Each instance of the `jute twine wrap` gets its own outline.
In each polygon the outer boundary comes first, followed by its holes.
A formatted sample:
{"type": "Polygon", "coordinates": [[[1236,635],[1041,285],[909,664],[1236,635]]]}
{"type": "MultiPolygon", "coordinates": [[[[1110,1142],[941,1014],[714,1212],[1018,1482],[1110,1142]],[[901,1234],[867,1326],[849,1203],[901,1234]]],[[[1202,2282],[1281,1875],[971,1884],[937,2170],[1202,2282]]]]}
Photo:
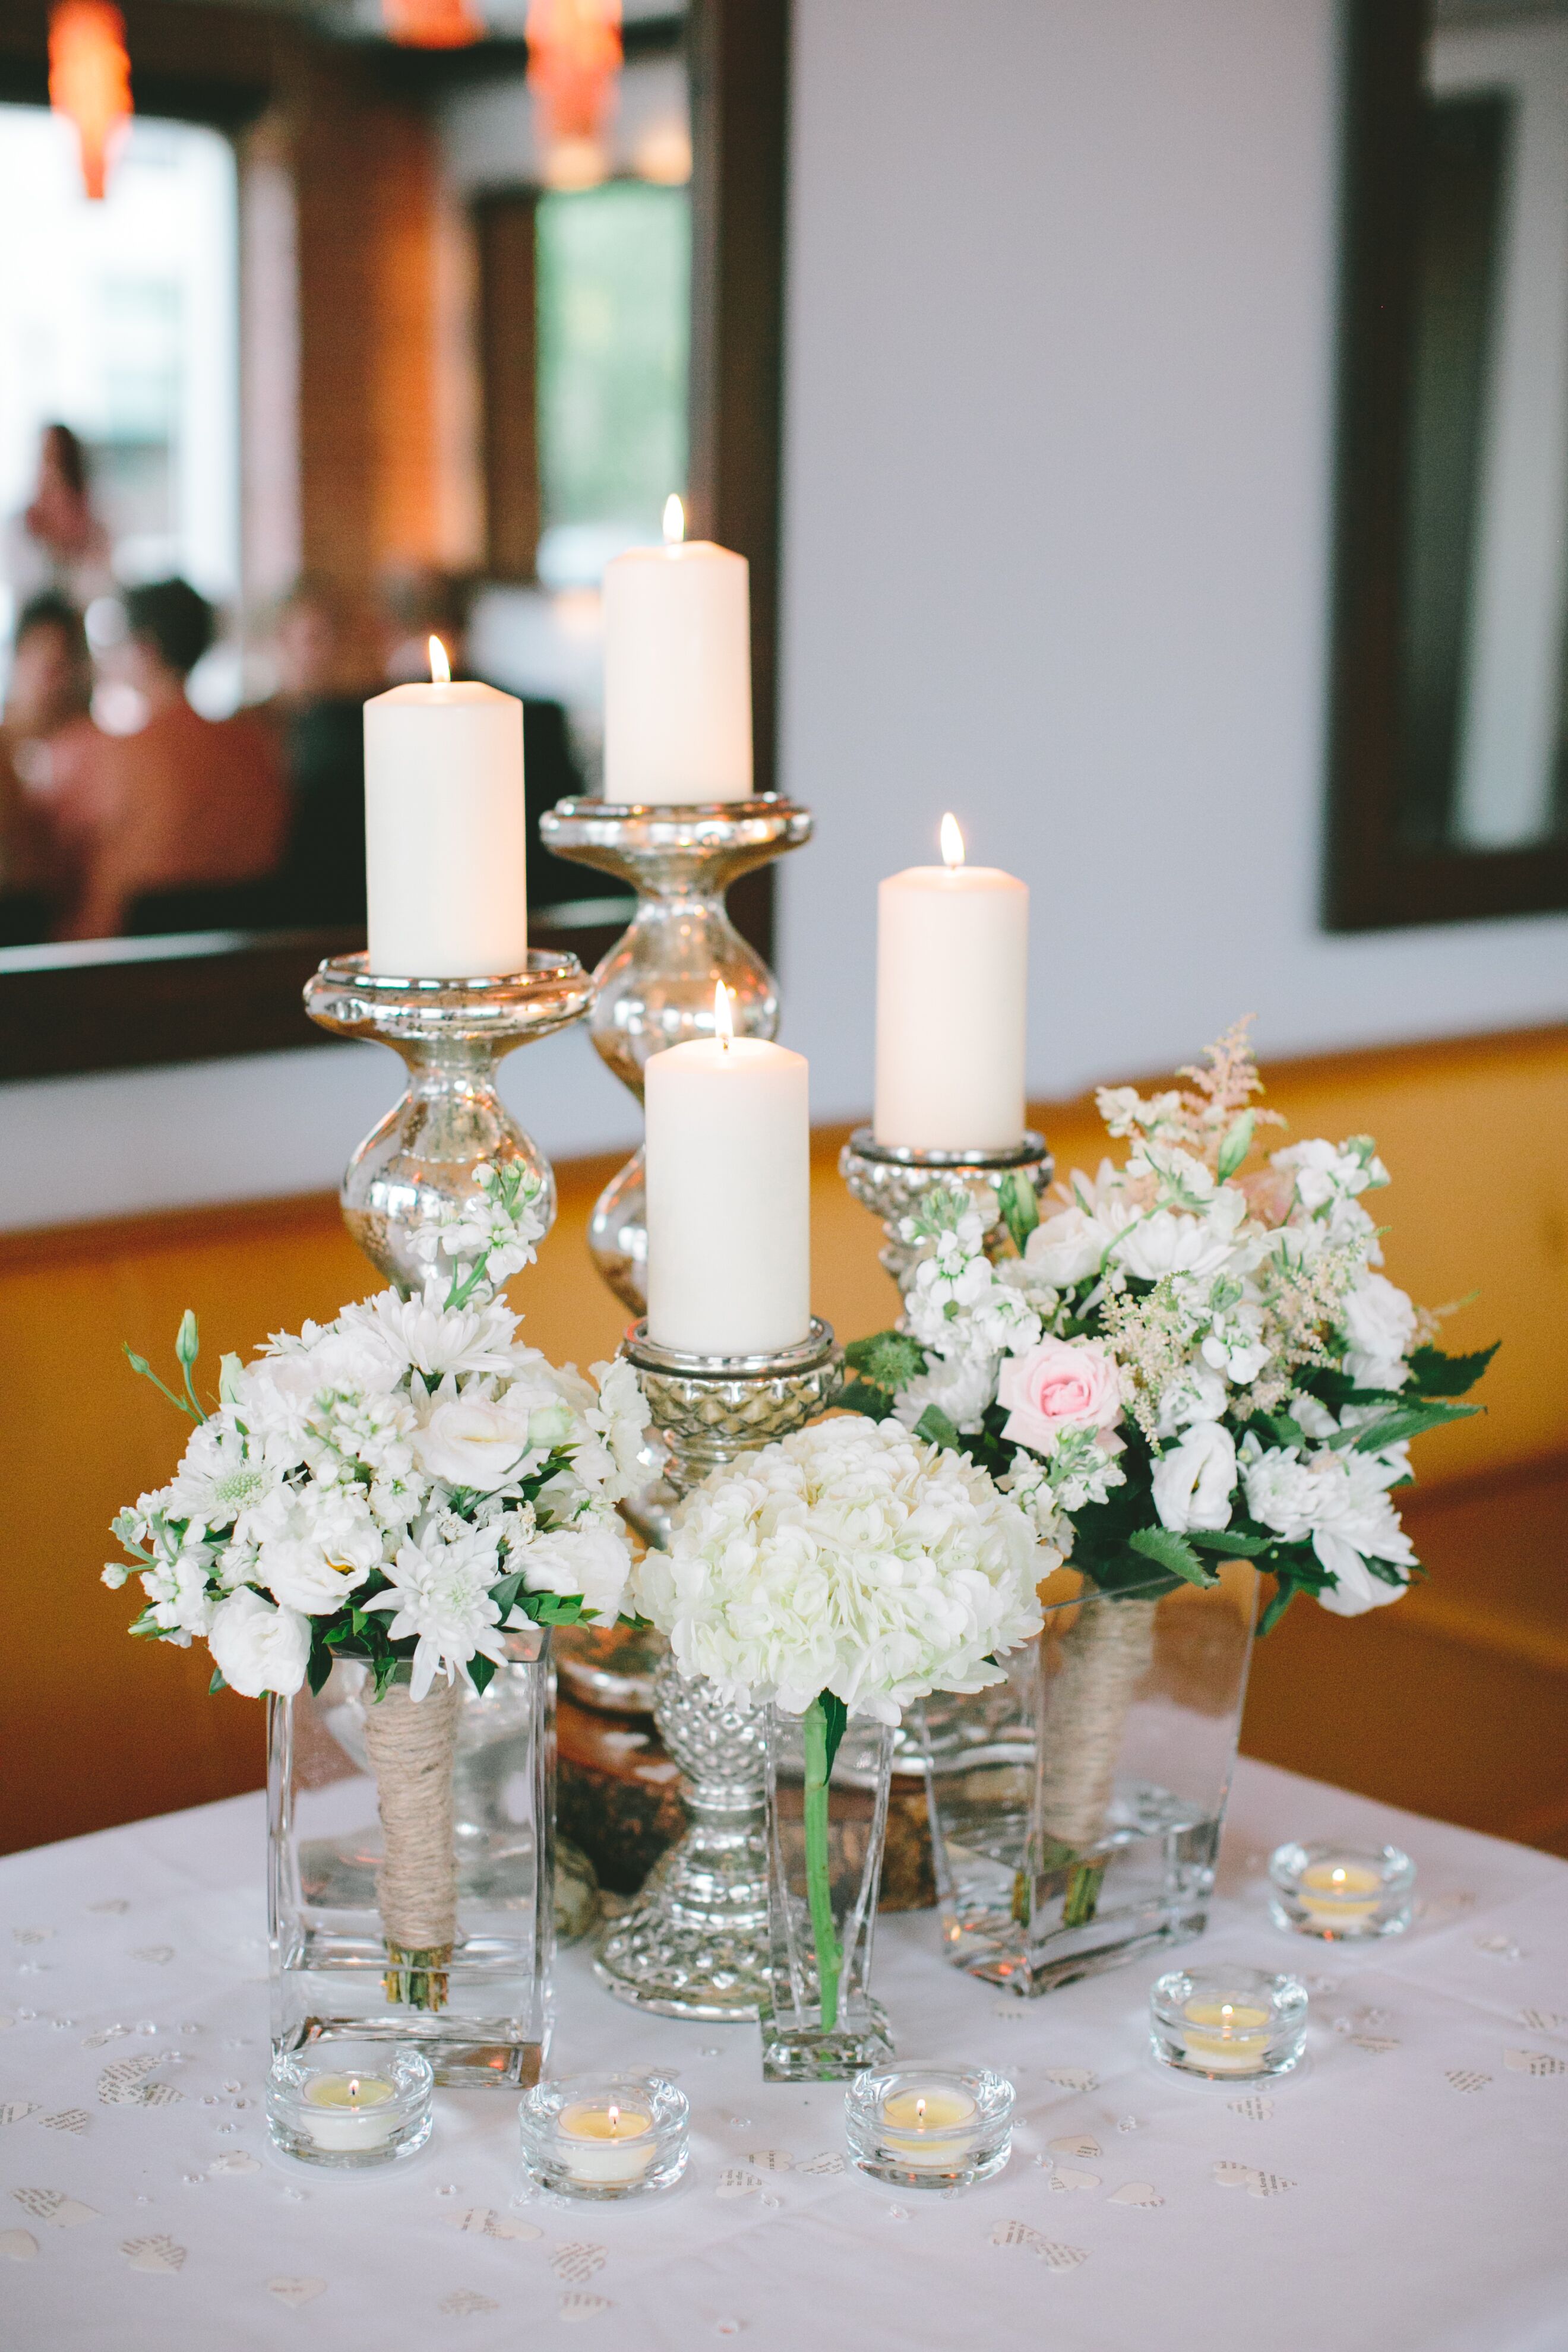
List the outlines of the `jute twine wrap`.
{"type": "Polygon", "coordinates": [[[1047,1835],[1080,1854],[1099,1842],[1113,1791],[1117,1762],[1126,1719],[1136,1686],[1152,1662],[1157,1601],[1113,1600],[1098,1595],[1085,1601],[1061,1644],[1061,1664],[1050,1687],[1041,1782],[1041,1822],[1047,1835]]]}
{"type": "Polygon", "coordinates": [[[453,1766],[462,1685],[437,1681],[420,1702],[413,1702],[407,1685],[395,1683],[365,1709],[365,1739],[376,1782],[378,1808],[384,1832],[384,1859],[377,1874],[377,1894],[385,1939],[405,1952],[430,1953],[453,1945],[457,1920],[457,1874],[453,1839],[453,1766]]]}

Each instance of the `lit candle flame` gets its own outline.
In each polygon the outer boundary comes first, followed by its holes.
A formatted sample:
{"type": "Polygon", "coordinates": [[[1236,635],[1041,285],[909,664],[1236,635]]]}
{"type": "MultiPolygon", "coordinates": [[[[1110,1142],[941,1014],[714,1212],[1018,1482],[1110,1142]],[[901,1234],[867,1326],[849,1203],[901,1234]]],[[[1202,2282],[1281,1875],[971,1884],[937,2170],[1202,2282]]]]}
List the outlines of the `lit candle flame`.
{"type": "Polygon", "coordinates": [[[348,2090],[350,2104],[355,2105],[359,2103],[360,2085],[358,2077],[351,2076],[348,2084],[348,2090]]]}
{"type": "Polygon", "coordinates": [[[1222,2033],[1228,2034],[1231,2029],[1231,2023],[1234,2012],[1232,2003],[1221,2003],[1221,2019],[1222,2033]]]}
{"type": "Polygon", "coordinates": [[[732,1043],[734,1034],[731,1006],[731,990],[721,981],[715,984],[714,1004],[715,1034],[723,1048],[727,1051],[732,1043]]]}
{"type": "Polygon", "coordinates": [[[1342,1867],[1335,1867],[1331,1874],[1332,1883],[1336,1887],[1344,1885],[1346,1874],[1342,1867]]]}
{"type": "Polygon", "coordinates": [[[613,2103],[608,2106],[608,2116],[609,2134],[612,2138],[618,2136],[620,2115],[619,2106],[613,2103]]]}
{"type": "Polygon", "coordinates": [[[682,500],[672,492],[667,499],[663,511],[662,525],[664,541],[667,545],[678,545],[684,541],[686,522],[682,500]]]}
{"type": "Polygon", "coordinates": [[[923,2128],[926,2112],[926,2099],[922,2096],[917,2099],[917,2112],[916,2116],[917,2127],[923,2128]]]}
{"type": "Polygon", "coordinates": [[[963,835],[955,816],[950,812],[942,816],[940,831],[941,852],[945,865],[950,871],[963,866],[965,859],[965,848],[963,835]]]}
{"type": "Polygon", "coordinates": [[[428,639],[428,652],[432,683],[444,685],[452,682],[448,657],[442,640],[433,634],[428,639]]]}

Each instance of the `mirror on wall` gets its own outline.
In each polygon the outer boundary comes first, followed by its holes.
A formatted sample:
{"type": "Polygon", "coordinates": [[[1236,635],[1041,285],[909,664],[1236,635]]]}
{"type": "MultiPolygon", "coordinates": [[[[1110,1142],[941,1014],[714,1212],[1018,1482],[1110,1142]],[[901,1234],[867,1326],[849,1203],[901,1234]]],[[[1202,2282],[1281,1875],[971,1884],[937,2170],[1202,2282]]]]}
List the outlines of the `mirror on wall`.
{"type": "MultiPolygon", "coordinates": [[[[481,37],[458,50],[397,47],[379,14],[145,0],[129,30],[136,111],[112,142],[104,194],[88,194],[75,128],[48,106],[40,17],[35,60],[0,55],[0,201],[30,229],[0,285],[0,1077],[49,1073],[309,1041],[298,986],[320,954],[363,941],[362,702],[388,684],[426,674],[428,638],[441,637],[456,675],[481,677],[523,698],[529,816],[598,784],[602,758],[599,584],[606,560],[658,538],[671,490],[751,558],[758,630],[771,631],[777,424],[755,392],[775,373],[781,200],[757,175],[781,176],[785,16],[779,0],[626,0],[622,58],[593,137],[552,121],[513,7],[480,10],[481,37]],[[725,370],[739,365],[753,394],[741,431],[717,433],[725,370]],[[750,276],[744,315],[726,293],[725,268],[750,276]],[[738,137],[731,99],[742,84],[751,113],[738,137]],[[759,332],[773,339],[759,365],[741,345],[759,332]]],[[[596,961],[630,912],[602,877],[553,858],[531,838],[528,897],[534,936],[596,961]]]]}
{"type": "Polygon", "coordinates": [[[1568,907],[1568,0],[1369,0],[1350,11],[1343,229],[1338,568],[1328,918],[1332,928],[1361,929],[1568,907]]]}

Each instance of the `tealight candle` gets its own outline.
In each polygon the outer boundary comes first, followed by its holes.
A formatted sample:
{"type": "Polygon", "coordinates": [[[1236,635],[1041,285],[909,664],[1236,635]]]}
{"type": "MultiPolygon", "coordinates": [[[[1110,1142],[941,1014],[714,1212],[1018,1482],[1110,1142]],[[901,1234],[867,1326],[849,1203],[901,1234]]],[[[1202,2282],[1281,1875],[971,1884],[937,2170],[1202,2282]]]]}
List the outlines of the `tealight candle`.
{"type": "Polygon", "coordinates": [[[1291,1842],[1279,1848],[1270,1859],[1271,1912],[1278,1926],[1328,1940],[1361,1940],[1402,1932],[1412,1919],[1415,1868],[1408,1856],[1394,1846],[1365,1852],[1321,1843],[1307,1847],[1291,1842]]]}
{"type": "Polygon", "coordinates": [[[367,2149],[386,2144],[395,2126],[395,2086],[387,2075],[323,2074],[310,2080],[304,2090],[304,2128],[317,2146],[326,2150],[367,2149]]]}
{"type": "Polygon", "coordinates": [[[858,2075],[845,2097],[846,2133],[852,2158],[858,2170],[892,2186],[943,2190],[965,2188],[999,2171],[1010,2158],[1013,2084],[991,2070],[952,2071],[922,2068],[858,2075]]]}
{"type": "Polygon", "coordinates": [[[433,2121],[433,2073],[428,2061],[417,2048],[367,2042],[355,2043],[328,2039],[275,2055],[268,2075],[266,2103],[268,2129],[274,2144],[285,2153],[305,2162],[344,2170],[386,2163],[415,2153],[429,2137],[433,2121]]]}
{"type": "Polygon", "coordinates": [[[602,2202],[647,2193],[670,2186],[680,2178],[688,2158],[689,2105],[683,2095],[665,2079],[655,2075],[605,2074],[537,2084],[524,2095],[518,2115],[524,2172],[531,2182],[560,2195],[602,2202]]]}
{"type": "Polygon", "coordinates": [[[1155,2058],[1174,2070],[1211,2079],[1283,2074],[1296,2067],[1303,2058],[1308,2002],[1305,1988],[1294,1978],[1226,1965],[1206,1969],[1175,1970],[1157,1979],[1150,1993],[1151,2043],[1155,2058]]]}

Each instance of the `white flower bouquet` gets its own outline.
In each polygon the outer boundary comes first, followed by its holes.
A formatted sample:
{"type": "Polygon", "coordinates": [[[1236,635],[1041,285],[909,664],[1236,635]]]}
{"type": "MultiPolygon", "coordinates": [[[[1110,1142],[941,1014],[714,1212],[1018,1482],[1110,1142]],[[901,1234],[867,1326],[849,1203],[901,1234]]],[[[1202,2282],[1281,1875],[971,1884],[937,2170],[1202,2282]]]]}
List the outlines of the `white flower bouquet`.
{"type": "MultiPolygon", "coordinates": [[[[458,1685],[481,1692],[505,1657],[509,1627],[617,1618],[627,1582],[631,1548],[615,1505],[637,1478],[647,1412],[633,1370],[623,1362],[595,1365],[592,1381],[517,1341],[518,1318],[498,1294],[500,1282],[531,1260],[544,1228],[538,1179],[519,1165],[480,1170],[479,1198],[428,1236],[429,1275],[418,1297],[387,1290],[294,1336],[277,1336],[251,1364],[224,1357],[217,1400],[204,1405],[192,1380],[200,1343],[194,1316],[185,1315],[175,1344],[184,1393],[156,1384],[195,1423],[174,1478],[121,1514],[113,1529],[131,1559],[105,1569],[111,1587],[138,1574],[146,1602],[131,1633],[183,1645],[204,1638],[215,1661],[213,1685],[252,1696],[321,1690],[336,1661],[359,1661],[368,1669],[379,1780],[395,1724],[427,1744],[439,1717],[449,1763],[458,1685]]],[[[144,1359],[132,1355],[132,1369],[156,1381],[144,1359]]]]}
{"type": "Polygon", "coordinates": [[[637,1571],[634,1588],[640,1611],[668,1635],[681,1672],[802,1719],[805,1758],[804,1818],[807,1883],[824,2034],[836,2028],[841,1955],[835,1930],[829,1877],[826,1795],[835,1756],[851,1715],[896,1725],[904,1706],[937,1689],[971,1692],[1005,1678],[994,1658],[1040,1631],[1038,1541],[1027,1517],[963,1452],[925,1441],[891,1418],[878,1423],[858,1414],[827,1420],[715,1470],[688,1498],[667,1554],[649,1551],[637,1571]]]}
{"type": "Polygon", "coordinates": [[[956,1185],[931,1192],[901,1233],[927,1246],[906,1301],[904,1327],[850,1345],[856,1383],[845,1401],[895,1416],[931,1442],[962,1448],[1028,1512],[1054,1565],[1068,1559],[1100,1595],[1148,1601],[1179,1583],[1213,1584],[1218,1556],[1250,1559],[1277,1581],[1258,1630],[1266,1632],[1300,1591],[1344,1616],[1398,1600],[1418,1568],[1393,1496],[1410,1478],[1408,1446],[1416,1435],[1478,1410],[1460,1402],[1495,1351],[1449,1357],[1431,1343],[1436,1324],[1378,1271],[1383,1254],[1365,1197],[1389,1181],[1370,1137],[1295,1143],[1250,1166],[1258,1128],[1279,1118],[1254,1106],[1262,1085],[1241,1023],[1176,1087],[1146,1099],[1129,1087],[1101,1089],[1097,1100],[1110,1134],[1132,1148],[1092,1177],[1075,1171],[1043,1222],[1029,1189],[1010,1180],[979,1197],[956,1185]],[[1012,1244],[994,1264],[984,1240],[1000,1221],[1012,1244]]]}

